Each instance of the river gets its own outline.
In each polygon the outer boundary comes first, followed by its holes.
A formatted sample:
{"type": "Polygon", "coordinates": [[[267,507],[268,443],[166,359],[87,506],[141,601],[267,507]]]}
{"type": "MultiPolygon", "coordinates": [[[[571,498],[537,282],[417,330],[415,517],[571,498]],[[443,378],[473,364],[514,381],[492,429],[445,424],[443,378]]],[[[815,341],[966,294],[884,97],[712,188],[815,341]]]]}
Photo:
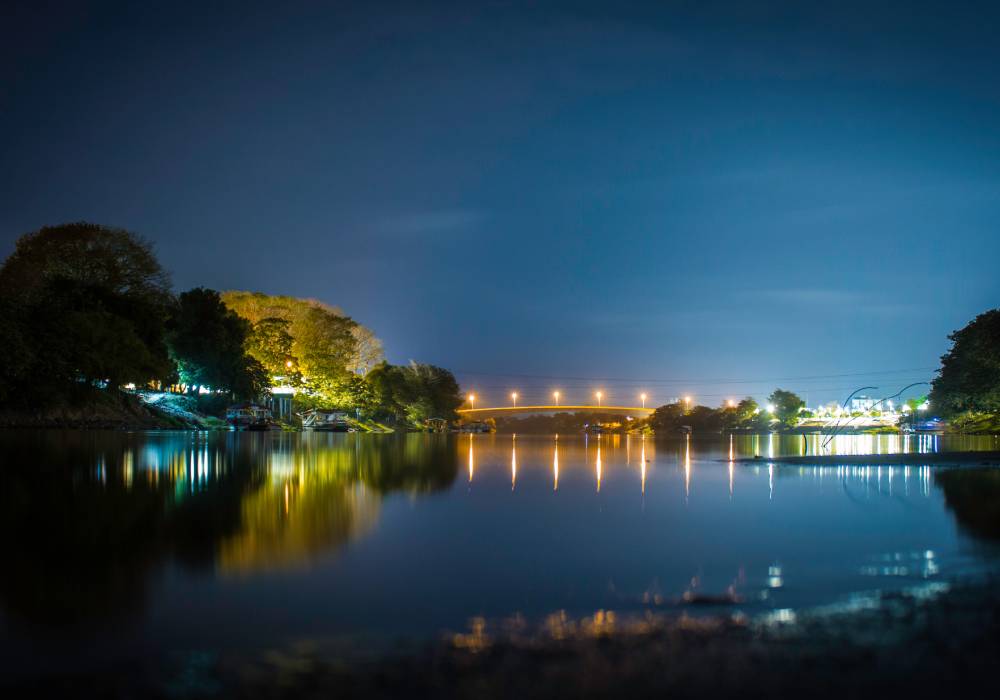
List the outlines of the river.
{"type": "Polygon", "coordinates": [[[539,619],[558,610],[572,615],[680,609],[694,599],[753,615],[820,605],[847,605],[875,591],[919,587],[996,569],[994,504],[1000,501],[1000,469],[943,470],[921,465],[920,452],[998,448],[997,438],[840,436],[824,447],[822,436],[720,436],[661,439],[619,436],[401,435],[259,433],[10,431],[0,434],[3,564],[0,604],[4,672],[41,675],[54,669],[87,671],[133,660],[196,652],[253,653],[310,639],[335,639],[356,648],[381,649],[401,639],[422,640],[467,627],[471,619],[539,619]],[[898,467],[787,467],[767,464],[767,456],[836,453],[913,452],[912,464],[898,467]],[[733,464],[732,457],[762,455],[761,464],[733,464]]]}

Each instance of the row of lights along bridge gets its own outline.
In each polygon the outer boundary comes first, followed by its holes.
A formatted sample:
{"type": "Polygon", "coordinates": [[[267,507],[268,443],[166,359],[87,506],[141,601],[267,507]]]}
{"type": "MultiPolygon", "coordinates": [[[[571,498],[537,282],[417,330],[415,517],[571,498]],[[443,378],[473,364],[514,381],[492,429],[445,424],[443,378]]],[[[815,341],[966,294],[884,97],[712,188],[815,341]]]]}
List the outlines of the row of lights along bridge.
{"type": "MultiPolygon", "coordinates": [[[[596,391],[594,394],[598,407],[602,406],[604,395],[602,391],[596,391]]],[[[512,407],[516,408],[519,395],[517,391],[510,393],[512,407]]],[[[475,408],[476,395],[471,393],[467,397],[469,407],[473,409],[475,408]]],[[[556,406],[560,406],[561,393],[555,390],[552,395],[556,406]]],[[[642,408],[646,409],[647,393],[641,393],[638,397],[641,403],[642,408]]],[[[692,397],[686,395],[683,400],[687,408],[691,407],[692,397]]],[[[733,407],[737,404],[731,399],[727,401],[727,406],[733,407]]]]}

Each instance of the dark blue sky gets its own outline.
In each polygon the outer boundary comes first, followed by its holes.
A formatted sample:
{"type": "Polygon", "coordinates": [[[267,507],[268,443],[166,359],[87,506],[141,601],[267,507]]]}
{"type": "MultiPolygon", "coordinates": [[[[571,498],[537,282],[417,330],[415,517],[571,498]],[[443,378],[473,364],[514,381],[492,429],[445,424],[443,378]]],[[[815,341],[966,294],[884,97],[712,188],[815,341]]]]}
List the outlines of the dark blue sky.
{"type": "Polygon", "coordinates": [[[341,307],[381,335],[391,361],[415,359],[449,367],[486,398],[555,386],[580,398],[599,386],[623,404],[642,386],[657,403],[688,391],[707,404],[781,384],[826,401],[868,382],[886,389],[930,375],[951,331],[997,303],[1000,220],[1000,12],[988,3],[696,3],[399,4],[389,3],[252,5],[145,3],[4,6],[0,32],[0,254],[8,254],[16,237],[41,225],[83,219],[129,228],[153,240],[179,291],[197,285],[316,297],[341,307]]]}

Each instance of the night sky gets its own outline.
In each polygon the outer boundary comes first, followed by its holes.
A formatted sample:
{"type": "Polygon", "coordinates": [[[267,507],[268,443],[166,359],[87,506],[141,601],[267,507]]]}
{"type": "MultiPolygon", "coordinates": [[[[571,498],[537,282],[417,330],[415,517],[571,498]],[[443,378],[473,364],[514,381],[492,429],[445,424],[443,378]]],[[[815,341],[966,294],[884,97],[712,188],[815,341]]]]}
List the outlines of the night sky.
{"type": "Polygon", "coordinates": [[[998,303],[1000,246],[1000,11],[989,3],[732,3],[400,4],[301,4],[203,3],[23,4],[0,10],[0,256],[9,254],[17,236],[47,224],[84,220],[128,228],[152,240],[178,291],[196,286],[309,296],[334,304],[376,331],[394,363],[414,359],[449,367],[488,404],[499,402],[514,388],[529,402],[558,387],[569,402],[602,387],[610,403],[632,403],[641,388],[655,405],[689,392],[707,405],[782,385],[808,396],[811,405],[871,383],[890,393],[910,380],[929,379],[951,331],[998,303]]]}

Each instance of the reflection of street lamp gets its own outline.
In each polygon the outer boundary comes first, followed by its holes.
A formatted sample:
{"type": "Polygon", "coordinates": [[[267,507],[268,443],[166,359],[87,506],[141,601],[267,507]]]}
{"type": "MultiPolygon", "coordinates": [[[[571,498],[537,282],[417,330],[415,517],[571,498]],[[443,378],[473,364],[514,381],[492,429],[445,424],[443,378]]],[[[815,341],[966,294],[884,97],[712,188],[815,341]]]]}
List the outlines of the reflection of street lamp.
{"type": "Polygon", "coordinates": [[[470,406],[471,409],[474,409],[475,398],[476,399],[475,395],[470,393],[468,396],[468,399],[470,406]]]}
{"type": "Polygon", "coordinates": [[[516,402],[518,397],[518,393],[516,392],[512,392],[511,396],[512,400],[512,403],[513,407],[516,407],[516,402]]]}
{"type": "Polygon", "coordinates": [[[559,406],[560,395],[560,391],[554,391],[553,394],[556,406],[559,406]]]}
{"type": "Polygon", "coordinates": [[[647,396],[645,393],[643,393],[639,395],[642,403],[642,407],[644,410],[647,396]]]}
{"type": "Polygon", "coordinates": [[[601,391],[597,391],[596,396],[598,403],[599,408],[601,406],[601,402],[603,395],[601,391]]]}

